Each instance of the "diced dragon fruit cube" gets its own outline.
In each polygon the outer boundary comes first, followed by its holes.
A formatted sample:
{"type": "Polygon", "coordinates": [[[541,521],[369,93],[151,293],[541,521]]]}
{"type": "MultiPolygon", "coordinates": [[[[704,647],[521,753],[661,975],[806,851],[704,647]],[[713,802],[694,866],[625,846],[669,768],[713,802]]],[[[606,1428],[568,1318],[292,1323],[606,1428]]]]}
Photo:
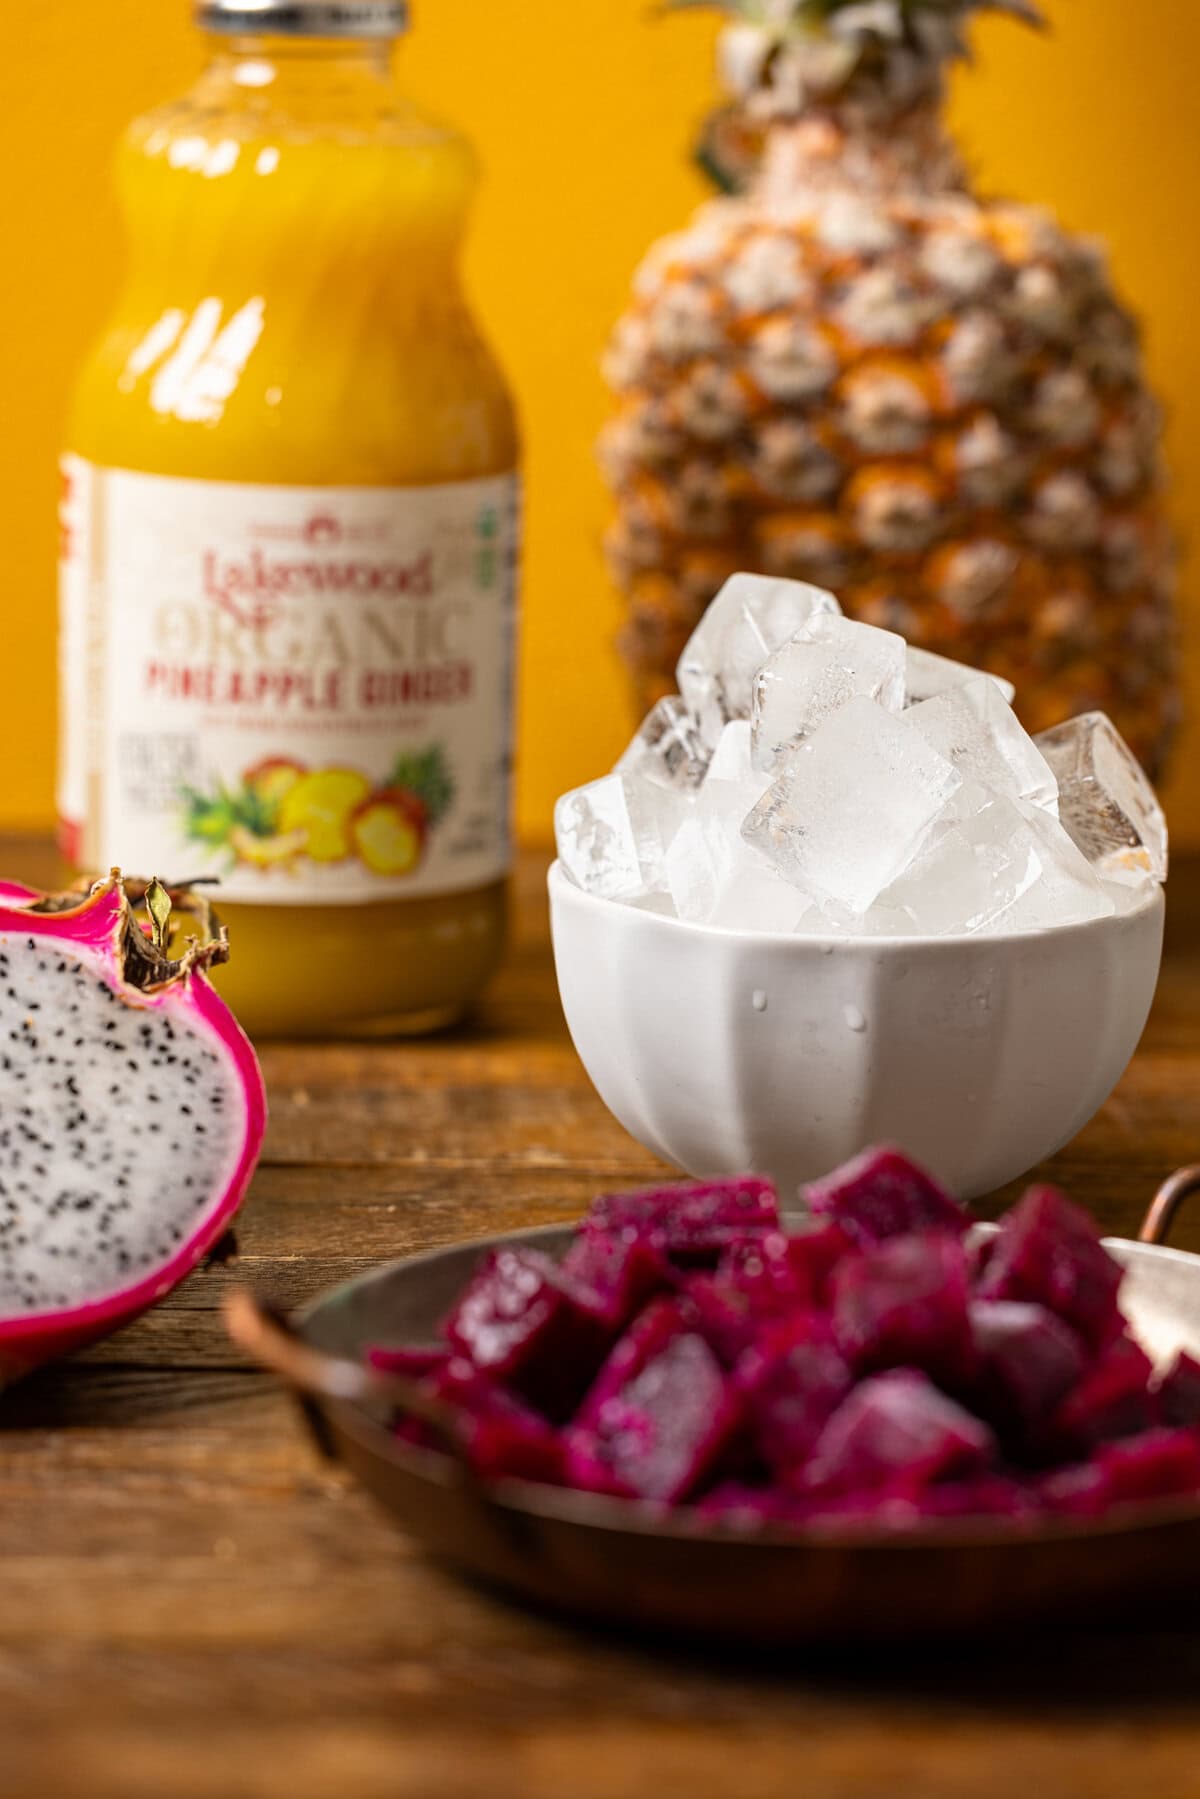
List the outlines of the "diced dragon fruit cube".
{"type": "Polygon", "coordinates": [[[779,1229],[778,1200],[774,1186],[765,1179],[745,1177],[673,1185],[602,1196],[592,1207],[584,1228],[646,1237],[679,1264],[714,1264],[724,1249],[747,1236],[779,1229]]]}
{"type": "Polygon", "coordinates": [[[812,1212],[832,1216],[848,1234],[861,1242],[879,1242],[889,1237],[927,1229],[962,1234],[970,1224],[969,1214],[933,1178],[896,1147],[884,1146],[867,1150],[821,1180],[808,1185],[803,1193],[812,1212]]]}
{"type": "Polygon", "coordinates": [[[1074,1386],[1056,1412],[1049,1428],[1052,1440],[1077,1448],[1087,1448],[1102,1442],[1142,1434],[1158,1422],[1156,1397],[1151,1390],[1152,1365],[1147,1354],[1127,1335],[1114,1341],[1074,1386]]]}
{"type": "Polygon", "coordinates": [[[792,1253],[792,1240],[781,1231],[736,1242],[724,1251],[718,1264],[717,1277],[746,1295],[761,1316],[775,1315],[809,1305],[813,1297],[807,1269],[792,1253]]]}
{"type": "Polygon", "coordinates": [[[1089,1461],[1054,1469],[1038,1477],[1034,1483],[1034,1489],[1045,1510],[1063,1516],[1098,1517],[1109,1505],[1111,1498],[1108,1474],[1100,1461],[1089,1461]]]}
{"type": "Polygon", "coordinates": [[[450,1350],[443,1345],[376,1344],[369,1347],[366,1353],[366,1360],[369,1366],[381,1372],[397,1374],[415,1381],[436,1374],[446,1367],[451,1355],[450,1350]]]}
{"type": "Polygon", "coordinates": [[[770,1468],[784,1474],[801,1469],[827,1422],[848,1395],[854,1383],[853,1372],[835,1344],[827,1319],[812,1314],[794,1319],[763,1339],[743,1356],[735,1372],[735,1383],[744,1398],[749,1435],[760,1459],[770,1468]]]}
{"type": "Polygon", "coordinates": [[[560,1267],[569,1289],[582,1290],[589,1304],[602,1312],[616,1333],[625,1327],[655,1295],[675,1284],[675,1277],[661,1250],[647,1239],[597,1230],[579,1231],[560,1267]]]}
{"type": "Polygon", "coordinates": [[[855,1388],[830,1419],[818,1439],[804,1475],[804,1485],[811,1491],[862,1493],[884,1490],[896,1496],[913,1498],[936,1479],[981,1470],[996,1456],[996,1442],[988,1427],[938,1390],[923,1374],[905,1368],[868,1378],[855,1388]]]}
{"type": "Polygon", "coordinates": [[[559,1432],[543,1417],[463,1357],[452,1358],[426,1382],[431,1394],[454,1408],[461,1442],[471,1465],[485,1479],[509,1476],[558,1484],[565,1478],[565,1451],[559,1432]]]}
{"type": "Polygon", "coordinates": [[[741,1421],[736,1395],[707,1344],[695,1333],[677,1327],[647,1353],[648,1343],[642,1340],[628,1378],[614,1384],[611,1367],[604,1371],[566,1437],[568,1470],[574,1485],[667,1503],[681,1502],[698,1489],[731,1444],[741,1421]]]}
{"type": "Polygon", "coordinates": [[[1200,1444],[1191,1429],[1153,1429],[1141,1435],[1107,1445],[1100,1450],[1098,1458],[1107,1476],[1111,1499],[1118,1502],[1156,1499],[1200,1492],[1200,1444]]]}
{"type": "Polygon", "coordinates": [[[939,1232],[923,1232],[878,1243],[841,1262],[830,1279],[834,1336],[844,1355],[858,1372],[894,1367],[914,1368],[955,1384],[967,1379],[973,1366],[965,1255],[959,1238],[939,1232]]]}
{"type": "Polygon", "coordinates": [[[973,1300],[968,1308],[977,1369],[973,1390],[980,1409],[1003,1433],[1014,1429],[1022,1436],[1042,1425],[1083,1372],[1085,1357],[1082,1343],[1072,1330],[1046,1308],[1029,1302],[973,1300]]]}
{"type": "Polygon", "coordinates": [[[830,1277],[838,1264],[852,1249],[852,1239],[838,1222],[829,1220],[787,1236],[788,1258],[799,1279],[807,1286],[814,1304],[820,1307],[826,1303],[830,1277]]]}
{"type": "Polygon", "coordinates": [[[791,1250],[792,1240],[779,1231],[744,1239],[724,1250],[715,1272],[698,1271],[685,1277],[684,1292],[689,1320],[726,1368],[732,1369],[742,1355],[783,1318],[810,1308],[813,1297],[808,1266],[794,1261],[791,1250]]]}
{"type": "Polygon", "coordinates": [[[773,1489],[749,1485],[739,1481],[727,1480],[719,1483],[695,1502],[696,1517],[735,1529],[753,1531],[778,1521],[783,1509],[779,1495],[773,1489]]]}
{"type": "Polygon", "coordinates": [[[1092,1217],[1052,1186],[1032,1186],[1002,1222],[978,1286],[979,1298],[1020,1300],[1043,1304],[1075,1329],[1093,1347],[1100,1348],[1123,1329],[1117,1298],[1122,1276],[1120,1267],[1104,1248],[1092,1217]]]}
{"type": "Polygon", "coordinates": [[[1038,1517],[1041,1509],[1033,1489],[1010,1477],[989,1473],[982,1473],[963,1479],[936,1483],[926,1488],[917,1498],[917,1509],[922,1519],[958,1519],[1002,1517],[1010,1521],[1031,1521],[1038,1517]]]}
{"type": "Polygon", "coordinates": [[[570,1416],[603,1360],[614,1335],[608,1318],[566,1287],[556,1263],[537,1251],[521,1247],[490,1251],[443,1327],[448,1342],[478,1370],[510,1386],[536,1408],[557,1421],[570,1416]]]}
{"type": "Polygon", "coordinates": [[[723,1367],[731,1371],[744,1353],[756,1344],[764,1328],[764,1322],[757,1314],[748,1294],[711,1273],[699,1272],[688,1277],[683,1302],[689,1328],[693,1329],[704,1339],[723,1367]]]}
{"type": "Polygon", "coordinates": [[[651,1302],[613,1345],[587,1391],[574,1421],[584,1425],[594,1420],[605,1403],[618,1394],[677,1336],[695,1328],[689,1311],[682,1299],[664,1298],[651,1302]]]}
{"type": "Polygon", "coordinates": [[[1186,1352],[1180,1352],[1175,1362],[1158,1383],[1156,1390],[1160,1415],[1164,1424],[1179,1427],[1200,1427],[1200,1362],[1186,1352]]]}

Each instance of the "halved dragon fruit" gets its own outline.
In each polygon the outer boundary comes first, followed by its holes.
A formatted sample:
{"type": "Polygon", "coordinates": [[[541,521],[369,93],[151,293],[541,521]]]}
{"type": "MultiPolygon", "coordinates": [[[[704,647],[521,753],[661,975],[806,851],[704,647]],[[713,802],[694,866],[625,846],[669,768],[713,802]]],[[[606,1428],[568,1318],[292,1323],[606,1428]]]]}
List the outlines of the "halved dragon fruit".
{"type": "Polygon", "coordinates": [[[226,1232],[250,1183],[265,1125],[265,1098],[257,1060],[238,1024],[203,975],[229,955],[223,930],[189,943],[178,957],[168,949],[172,900],[211,930],[211,915],[202,900],[151,884],[125,884],[115,870],[88,892],[50,898],[10,884],[0,902],[0,1379],[12,1378],[109,1333],[137,1316],[184,1279],[226,1232]],[[133,901],[144,901],[149,920],[139,924],[133,901]]]}
{"type": "Polygon", "coordinates": [[[1122,1270],[1105,1249],[1092,1217],[1052,1186],[1031,1187],[1001,1223],[976,1289],[980,1298],[1028,1301],[1044,1305],[1071,1326],[1093,1347],[1100,1348],[1124,1328],[1117,1301],[1122,1270]]]}
{"type": "Polygon", "coordinates": [[[681,1266],[714,1266],[726,1247],[779,1228],[778,1197],[772,1183],[756,1176],[680,1184],[599,1197],[584,1222],[584,1231],[646,1238],[681,1266]]]}
{"type": "Polygon", "coordinates": [[[546,1416],[561,1421],[571,1416],[609,1350],[614,1333],[609,1317],[578,1290],[567,1285],[557,1264],[537,1250],[523,1247],[492,1250],[462,1295],[443,1328],[448,1343],[476,1369],[507,1385],[546,1416]]]}
{"type": "Polygon", "coordinates": [[[566,1435],[568,1472],[575,1486],[675,1504],[695,1492],[729,1449],[741,1422],[737,1397],[710,1348],[697,1333],[687,1330],[682,1312],[669,1302],[660,1302],[645,1315],[646,1328],[632,1332],[617,1347],[566,1435]]]}
{"type": "Polygon", "coordinates": [[[901,1366],[918,1369],[956,1386],[968,1379],[973,1364],[965,1255],[959,1238],[933,1231],[887,1239],[843,1260],[832,1274],[830,1286],[834,1337],[841,1351],[858,1372],[901,1366]]]}
{"type": "Polygon", "coordinates": [[[854,1382],[852,1370],[836,1345],[827,1319],[809,1313],[777,1328],[742,1356],[735,1373],[735,1383],[743,1398],[751,1442],[762,1464],[782,1475],[794,1474],[803,1467],[826,1423],[849,1394],[854,1382]]]}
{"type": "Polygon", "coordinates": [[[877,1243],[893,1236],[929,1230],[962,1235],[970,1225],[969,1213],[935,1179],[894,1146],[870,1148],[820,1181],[808,1184],[803,1194],[812,1212],[834,1218],[850,1236],[863,1243],[877,1243]]]}
{"type": "Polygon", "coordinates": [[[1024,1301],[971,1301],[968,1310],[976,1363],[973,1390],[980,1409],[1004,1435],[1014,1434],[1020,1440],[1039,1430],[1082,1373],[1086,1359],[1080,1339],[1055,1315],[1042,1306],[1024,1301]]]}
{"type": "Polygon", "coordinates": [[[988,1427],[938,1390],[925,1375],[905,1368],[870,1377],[856,1387],[829,1420],[817,1441],[803,1477],[804,1487],[813,1492],[857,1494],[884,1490],[895,1496],[913,1498],[936,1479],[982,1470],[996,1455],[996,1442],[988,1427]]]}

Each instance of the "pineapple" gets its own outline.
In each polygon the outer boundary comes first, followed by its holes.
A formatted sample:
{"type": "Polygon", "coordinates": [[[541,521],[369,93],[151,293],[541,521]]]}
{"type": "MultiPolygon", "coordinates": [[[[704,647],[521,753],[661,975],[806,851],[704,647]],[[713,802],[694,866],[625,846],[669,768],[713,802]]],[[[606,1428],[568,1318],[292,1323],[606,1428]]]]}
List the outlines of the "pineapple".
{"type": "Polygon", "coordinates": [[[1064,231],[1045,210],[975,195],[939,117],[946,67],[963,53],[968,15],[991,8],[1039,22],[1029,0],[727,0],[720,61],[734,102],[708,129],[702,159],[736,191],[702,206],[684,232],[661,241],[644,261],[605,360],[617,403],[600,448],[617,511],[607,542],[611,566],[629,601],[622,645],[643,711],[673,687],[673,668],[687,636],[726,577],[739,569],[799,578],[835,589],[848,615],[898,631],[924,648],[979,664],[1015,683],[1025,725],[1036,732],[1078,711],[1105,710],[1153,773],[1159,773],[1177,718],[1173,548],[1160,501],[1160,413],[1144,382],[1137,327],[1112,290],[1099,248],[1064,231]]]}

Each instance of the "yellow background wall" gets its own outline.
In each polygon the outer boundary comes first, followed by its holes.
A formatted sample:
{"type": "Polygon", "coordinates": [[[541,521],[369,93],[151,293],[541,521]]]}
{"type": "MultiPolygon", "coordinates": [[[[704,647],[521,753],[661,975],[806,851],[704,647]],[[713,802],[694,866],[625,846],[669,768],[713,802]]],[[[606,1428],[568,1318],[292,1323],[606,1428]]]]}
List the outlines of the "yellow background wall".
{"type": "MultiPolygon", "coordinates": [[[[656,20],[648,0],[414,0],[416,32],[402,53],[407,82],[420,98],[470,129],[488,172],[470,252],[470,280],[521,399],[528,447],[528,539],[522,709],[521,823],[528,835],[546,835],[553,795],[609,764],[628,733],[624,687],[610,647],[619,612],[599,559],[604,502],[591,448],[605,405],[596,359],[638,256],[655,236],[680,223],[706,189],[684,154],[711,92],[712,19],[703,14],[656,20]]],[[[0,288],[0,494],[5,572],[0,597],[0,826],[40,824],[52,816],[55,462],[71,374],[115,287],[122,252],[105,169],[109,147],[128,117],[186,83],[199,58],[185,0],[42,0],[12,23],[0,64],[0,196],[6,252],[0,288]]],[[[1200,66],[1200,7],[1191,0],[1049,0],[1055,34],[1044,40],[999,19],[978,31],[979,63],[957,81],[954,114],[985,184],[1056,204],[1070,223],[1108,237],[1119,282],[1147,319],[1153,376],[1172,407],[1171,449],[1179,523],[1186,533],[1200,502],[1200,340],[1193,280],[1200,183],[1194,71],[1200,66]]],[[[1180,744],[1169,801],[1177,836],[1200,844],[1200,782],[1191,777],[1200,728],[1180,744]]],[[[1200,653],[1188,648],[1192,707],[1200,724],[1200,653]]],[[[1195,550],[1184,586],[1200,593],[1195,550]]]]}

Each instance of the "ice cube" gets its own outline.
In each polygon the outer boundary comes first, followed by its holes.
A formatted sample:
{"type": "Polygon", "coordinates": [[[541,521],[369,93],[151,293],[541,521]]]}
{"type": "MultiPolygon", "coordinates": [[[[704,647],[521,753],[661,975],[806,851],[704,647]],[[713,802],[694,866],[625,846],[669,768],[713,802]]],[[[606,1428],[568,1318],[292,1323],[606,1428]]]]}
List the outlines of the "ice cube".
{"type": "Polygon", "coordinates": [[[687,809],[687,798],[650,781],[614,773],[561,796],[555,807],[555,834],[559,860],[576,884],[599,897],[629,900],[666,887],[663,857],[687,809]]]}
{"type": "Polygon", "coordinates": [[[739,573],[725,582],[686,644],[676,669],[679,691],[700,723],[706,741],[715,745],[725,722],[750,716],[753,677],[767,657],[814,615],[841,612],[834,595],[806,583],[739,573]]]}
{"type": "Polygon", "coordinates": [[[863,923],[874,934],[893,934],[901,917],[909,931],[932,934],[1038,929],[1113,913],[1113,898],[1053,817],[1046,811],[966,783],[925,837],[908,868],[880,896],[863,923]]]}
{"type": "Polygon", "coordinates": [[[933,934],[979,931],[997,923],[1031,889],[1041,876],[1042,864],[1034,834],[1013,802],[974,786],[969,790],[980,802],[976,810],[959,805],[960,793],[947,810],[946,821],[932,828],[901,877],[884,890],[870,915],[873,920],[877,911],[903,913],[909,931],[933,934]]]}
{"type": "Polygon", "coordinates": [[[815,909],[806,895],[786,881],[771,867],[749,851],[735,864],[719,889],[707,920],[711,925],[734,929],[784,933],[794,931],[804,916],[815,909]]]}
{"type": "Polygon", "coordinates": [[[960,773],[914,729],[871,699],[855,697],[823,723],[813,735],[787,755],[777,777],[744,823],[741,834],[787,878],[819,901],[833,900],[859,915],[905,870],[931,823],[962,784],[960,773]]]}
{"type": "Polygon", "coordinates": [[[720,897],[746,852],[739,840],[736,821],[707,816],[694,816],[686,820],[675,835],[664,856],[664,874],[678,917],[700,923],[709,922],[720,897]]]}
{"type": "Polygon", "coordinates": [[[709,751],[684,701],[677,695],[662,698],[648,713],[631,742],[615,766],[615,773],[643,777],[665,786],[693,790],[703,781],[709,761],[709,751]]]}
{"type": "Polygon", "coordinates": [[[1058,779],[1061,820],[1074,843],[1098,872],[1112,879],[1132,871],[1147,872],[1160,882],[1167,877],[1168,843],[1166,820],[1150,783],[1134,756],[1105,713],[1084,713],[1039,734],[1034,740],[1058,779]]]}
{"type": "Polygon", "coordinates": [[[857,695],[876,700],[890,711],[900,711],[904,704],[905,643],[897,634],[833,615],[818,615],[803,626],[765,662],[754,681],[752,719],[752,754],[755,768],[773,770],[784,750],[810,736],[824,720],[857,695]]]}
{"type": "Polygon", "coordinates": [[[978,677],[951,688],[908,709],[908,720],[938,751],[952,761],[967,781],[977,781],[994,791],[1056,811],[1058,791],[1054,773],[995,685],[985,677],[978,677]]]}
{"type": "Polygon", "coordinates": [[[708,767],[707,778],[710,782],[729,781],[743,783],[752,779],[751,746],[751,727],[748,719],[734,719],[724,726],[708,767]]]}
{"type": "Polygon", "coordinates": [[[1107,887],[1059,821],[1041,808],[1022,804],[1018,808],[1035,841],[1040,865],[1039,879],[1009,909],[998,928],[1020,930],[1043,928],[1114,914],[1114,890],[1107,887]]]}
{"type": "Polygon", "coordinates": [[[909,645],[906,652],[906,684],[907,704],[914,705],[975,679],[984,678],[990,681],[1010,704],[1015,696],[1015,686],[1004,678],[909,645]]]}

